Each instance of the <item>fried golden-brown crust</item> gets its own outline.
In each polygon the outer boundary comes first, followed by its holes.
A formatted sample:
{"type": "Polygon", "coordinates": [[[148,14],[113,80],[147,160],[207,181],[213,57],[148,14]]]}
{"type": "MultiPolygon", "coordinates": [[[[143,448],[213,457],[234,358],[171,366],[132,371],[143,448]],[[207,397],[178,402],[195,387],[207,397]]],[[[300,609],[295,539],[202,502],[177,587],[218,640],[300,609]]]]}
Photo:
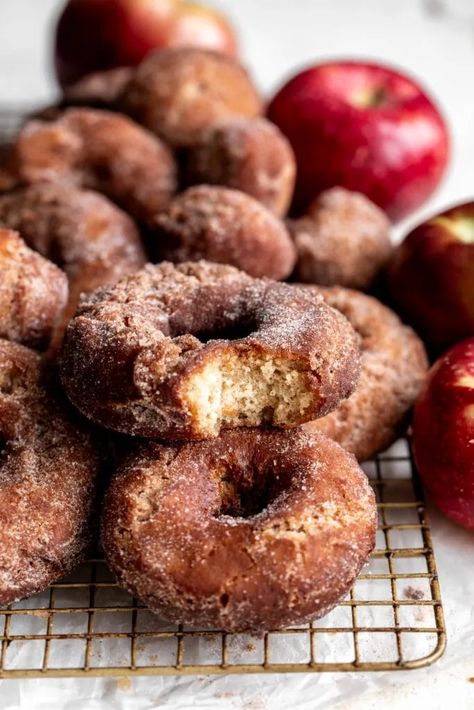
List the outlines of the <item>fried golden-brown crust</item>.
{"type": "Polygon", "coordinates": [[[128,216],[101,194],[53,183],[44,182],[21,188],[0,197],[0,222],[20,231],[29,246],[55,262],[65,271],[69,281],[69,299],[65,317],[67,321],[74,313],[81,293],[88,293],[103,285],[116,282],[120,278],[141,268],[146,262],[145,252],[136,226],[128,216]]]}
{"type": "Polygon", "coordinates": [[[307,390],[318,394],[302,421],[326,414],[354,389],[359,371],[359,354],[356,336],[346,319],[304,288],[253,278],[232,267],[203,261],[175,265],[165,262],[142,270],[85,298],[67,330],[61,358],[62,380],[69,398],[85,415],[111,429],[140,436],[177,439],[201,437],[192,412],[185,403],[184,387],[190,376],[198,371],[212,358],[229,352],[239,354],[262,353],[295,361],[305,373],[307,390]],[[242,327],[252,331],[249,335],[231,340],[219,338],[219,333],[242,327]],[[200,333],[211,334],[208,342],[199,340],[200,333]]]}
{"type": "Polygon", "coordinates": [[[285,432],[254,430],[226,432],[212,442],[186,443],[176,446],[145,443],[118,471],[107,494],[102,521],[102,543],[108,563],[116,575],[119,583],[156,613],[174,623],[256,633],[307,622],[326,614],[348,591],[375,544],[376,508],[372,489],[353,457],[325,436],[296,429],[285,432]]]}
{"type": "Polygon", "coordinates": [[[195,142],[200,132],[220,119],[230,116],[258,116],[263,112],[262,100],[244,68],[232,59],[213,51],[194,48],[166,49],[149,55],[137,68],[118,101],[120,108],[174,147],[190,146],[195,142]]]}
{"type": "Polygon", "coordinates": [[[89,188],[103,193],[140,222],[145,222],[167,205],[176,189],[176,166],[172,154],[164,143],[127,117],[116,113],[84,108],[70,108],[53,121],[32,120],[23,125],[11,150],[9,169],[21,183],[29,184],[41,181],[54,181],[66,186],[89,188]]]}
{"type": "Polygon", "coordinates": [[[296,163],[290,143],[274,124],[264,118],[231,117],[217,122],[202,133],[190,151],[187,164],[187,177],[190,184],[206,183],[219,185],[240,190],[257,199],[278,216],[282,217],[286,214],[292,198],[296,173],[296,163]]]}
{"type": "Polygon", "coordinates": [[[261,204],[249,196],[239,191],[211,185],[200,185],[188,189],[173,200],[167,210],[156,216],[151,230],[150,247],[158,260],[168,260],[177,263],[202,259],[235,266],[255,277],[266,277],[278,280],[287,277],[292,271],[296,257],[294,245],[283,223],[261,204]]]}
{"type": "Polygon", "coordinates": [[[311,203],[304,217],[294,220],[288,220],[287,227],[294,240],[298,256],[294,274],[296,280],[328,286],[337,285],[367,290],[373,283],[383,266],[387,261],[392,251],[389,232],[390,223],[383,211],[361,194],[337,187],[323,192],[311,203]]]}
{"type": "Polygon", "coordinates": [[[96,470],[96,456],[88,434],[79,429],[70,419],[53,393],[55,387],[38,354],[18,344],[0,341],[0,607],[40,591],[72,569],[81,559],[90,541],[90,515],[94,501],[96,470]]]}
{"type": "Polygon", "coordinates": [[[357,387],[351,396],[339,404],[338,408],[325,417],[304,425],[307,429],[315,429],[334,439],[361,461],[365,460],[389,446],[402,433],[407,421],[407,416],[418,395],[428,369],[428,361],[423,344],[413,330],[402,323],[395,313],[375,299],[359,292],[341,288],[323,288],[307,287],[317,294],[322,294],[329,305],[344,314],[361,338],[362,361],[361,374],[357,387]]]}
{"type": "MultiPolygon", "coordinates": [[[[46,349],[62,319],[68,296],[68,286],[65,274],[52,263],[27,247],[16,231],[0,228],[0,338],[24,344],[36,349],[46,349]]],[[[0,214],[0,224],[4,222],[0,214]]]]}

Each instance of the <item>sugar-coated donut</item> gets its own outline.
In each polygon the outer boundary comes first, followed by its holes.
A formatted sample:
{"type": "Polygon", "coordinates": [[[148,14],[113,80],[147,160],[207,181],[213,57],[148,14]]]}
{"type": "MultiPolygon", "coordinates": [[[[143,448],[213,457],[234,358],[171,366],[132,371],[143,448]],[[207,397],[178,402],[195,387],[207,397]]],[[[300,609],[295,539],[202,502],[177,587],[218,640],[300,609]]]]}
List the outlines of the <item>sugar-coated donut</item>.
{"type": "Polygon", "coordinates": [[[125,462],[113,480],[105,501],[102,525],[102,542],[107,562],[125,588],[164,619],[193,626],[217,628],[232,632],[260,632],[308,622],[327,613],[348,591],[374,547],[377,515],[373,491],[354,458],[325,436],[296,429],[288,431],[250,430],[226,432],[213,441],[175,445],[145,444],[125,462]]]}
{"type": "Polygon", "coordinates": [[[177,265],[165,262],[155,266],[150,265],[112,286],[101,289],[83,300],[75,317],[68,326],[61,358],[62,380],[69,398],[86,416],[110,429],[135,435],[174,439],[215,437],[222,428],[259,425],[265,422],[278,426],[292,426],[328,413],[354,389],[359,371],[359,354],[356,335],[346,319],[304,288],[253,278],[232,267],[202,261],[177,265]]]}
{"type": "Polygon", "coordinates": [[[63,93],[58,102],[54,104],[50,104],[37,110],[30,114],[30,118],[52,121],[59,117],[65,108],[76,107],[86,107],[113,111],[116,107],[117,101],[133,72],[132,67],[117,67],[88,74],[72,84],[63,87],[63,93]]]}
{"type": "Polygon", "coordinates": [[[245,271],[252,276],[282,279],[290,274],[295,263],[296,253],[291,239],[283,223],[265,207],[250,196],[239,191],[217,186],[201,185],[188,189],[176,197],[165,211],[157,215],[152,225],[149,242],[150,248],[157,260],[167,260],[177,262],[205,260],[232,265],[245,271]]]}
{"type": "Polygon", "coordinates": [[[120,108],[172,146],[177,148],[193,145],[201,132],[219,119],[231,116],[257,116],[263,113],[262,100],[244,68],[233,59],[214,51],[195,48],[178,48],[159,51],[148,55],[136,69],[118,101],[120,108]]]}
{"type": "Polygon", "coordinates": [[[75,425],[53,393],[55,385],[50,379],[38,354],[16,343],[0,341],[0,607],[40,591],[67,573],[82,559],[91,538],[90,516],[94,501],[97,461],[89,436],[75,425]]]}
{"type": "Polygon", "coordinates": [[[390,255],[392,250],[389,231],[390,223],[383,211],[361,194],[337,187],[322,192],[310,205],[302,219],[288,220],[287,226],[294,240],[298,256],[294,274],[296,280],[328,286],[337,285],[366,290],[371,286],[390,255]]]}
{"type": "Polygon", "coordinates": [[[176,168],[173,156],[164,143],[127,117],[116,113],[85,108],[69,108],[53,121],[33,120],[26,123],[20,131],[12,147],[9,164],[11,173],[22,183],[28,184],[41,181],[56,181],[62,185],[89,188],[103,193],[137,220],[144,223],[167,205],[176,189],[176,168]]]}
{"type": "MultiPolygon", "coordinates": [[[[46,349],[62,319],[68,296],[68,286],[65,274],[54,264],[28,248],[17,232],[7,229],[0,228],[0,338],[24,344],[36,349],[46,349]]],[[[4,221],[0,218],[0,224],[4,221]]]]}
{"type": "Polygon", "coordinates": [[[115,282],[121,277],[142,268],[147,261],[137,228],[130,217],[101,194],[55,183],[44,182],[21,188],[0,197],[0,222],[20,231],[29,246],[58,264],[65,272],[69,281],[69,301],[65,319],[73,316],[81,293],[88,293],[103,285],[115,282]]]}
{"type": "Polygon", "coordinates": [[[187,179],[190,184],[216,184],[240,190],[254,197],[281,218],[286,214],[292,198],[296,173],[296,163],[290,143],[277,127],[265,118],[230,117],[217,122],[201,133],[195,145],[190,149],[187,164],[187,179]]]}
{"type": "Polygon", "coordinates": [[[308,288],[316,293],[322,294],[329,305],[342,313],[360,336],[362,354],[360,379],[353,394],[339,404],[338,408],[325,417],[304,425],[306,428],[318,430],[334,439],[361,461],[365,460],[389,446],[402,432],[407,423],[407,415],[418,395],[427,373],[428,361],[423,344],[413,330],[402,323],[395,313],[375,299],[359,292],[341,288],[308,288]]]}
{"type": "Polygon", "coordinates": [[[133,71],[132,67],[117,67],[106,70],[93,72],[83,77],[75,83],[65,86],[63,90],[63,95],[61,99],[61,104],[63,107],[70,106],[84,106],[105,109],[114,109],[118,98],[132,75],[133,71]]]}

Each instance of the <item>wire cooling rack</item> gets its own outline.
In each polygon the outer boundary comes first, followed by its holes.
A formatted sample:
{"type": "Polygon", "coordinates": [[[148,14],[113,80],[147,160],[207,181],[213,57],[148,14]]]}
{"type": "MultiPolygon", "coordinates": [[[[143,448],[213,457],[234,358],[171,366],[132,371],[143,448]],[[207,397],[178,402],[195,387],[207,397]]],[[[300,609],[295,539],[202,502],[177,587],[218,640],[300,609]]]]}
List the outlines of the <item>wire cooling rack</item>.
{"type": "Polygon", "coordinates": [[[280,672],[406,670],[431,664],[443,654],[446,642],[444,619],[431,537],[421,490],[414,471],[407,440],[401,440],[389,450],[363,466],[377,494],[379,517],[376,548],[349,595],[326,617],[310,624],[267,633],[262,639],[240,634],[228,634],[212,629],[193,629],[165,624],[116,586],[102,559],[89,560],[69,578],[51,586],[46,592],[0,611],[0,677],[99,676],[280,672]]]}
{"type": "MultiPolygon", "coordinates": [[[[349,595],[329,615],[311,624],[268,633],[262,638],[207,629],[198,630],[166,625],[116,586],[102,559],[89,560],[69,578],[55,584],[43,593],[0,611],[0,677],[99,676],[280,672],[404,670],[429,665],[441,656],[446,646],[445,627],[432,543],[422,492],[415,474],[407,441],[401,440],[389,451],[364,465],[377,496],[379,517],[376,548],[349,595]]],[[[22,111],[0,109],[0,145],[7,142],[20,123],[22,111]]]]}

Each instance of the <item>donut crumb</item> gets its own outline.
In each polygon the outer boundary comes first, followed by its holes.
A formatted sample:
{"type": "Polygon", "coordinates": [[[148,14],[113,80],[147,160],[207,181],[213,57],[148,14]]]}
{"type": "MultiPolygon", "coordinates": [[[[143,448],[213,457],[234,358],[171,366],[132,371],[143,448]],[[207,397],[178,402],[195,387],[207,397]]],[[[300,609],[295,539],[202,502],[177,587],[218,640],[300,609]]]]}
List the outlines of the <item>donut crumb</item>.
{"type": "Polygon", "coordinates": [[[184,399],[203,435],[217,435],[221,428],[240,426],[258,426],[267,423],[277,426],[297,424],[304,416],[305,412],[314,409],[316,395],[309,389],[306,371],[298,361],[265,354],[259,355],[235,352],[225,352],[209,358],[203,367],[189,377],[184,387],[184,399]]]}

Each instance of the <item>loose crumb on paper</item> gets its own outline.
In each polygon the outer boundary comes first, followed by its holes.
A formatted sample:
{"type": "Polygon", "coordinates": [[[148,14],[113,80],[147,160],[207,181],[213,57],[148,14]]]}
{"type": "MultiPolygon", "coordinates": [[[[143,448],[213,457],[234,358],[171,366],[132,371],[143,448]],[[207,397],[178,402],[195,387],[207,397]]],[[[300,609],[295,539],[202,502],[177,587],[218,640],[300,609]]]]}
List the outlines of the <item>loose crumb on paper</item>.
{"type": "Polygon", "coordinates": [[[118,678],[117,679],[117,689],[125,692],[130,690],[132,686],[132,683],[130,678],[125,676],[124,677],[118,678]]]}

